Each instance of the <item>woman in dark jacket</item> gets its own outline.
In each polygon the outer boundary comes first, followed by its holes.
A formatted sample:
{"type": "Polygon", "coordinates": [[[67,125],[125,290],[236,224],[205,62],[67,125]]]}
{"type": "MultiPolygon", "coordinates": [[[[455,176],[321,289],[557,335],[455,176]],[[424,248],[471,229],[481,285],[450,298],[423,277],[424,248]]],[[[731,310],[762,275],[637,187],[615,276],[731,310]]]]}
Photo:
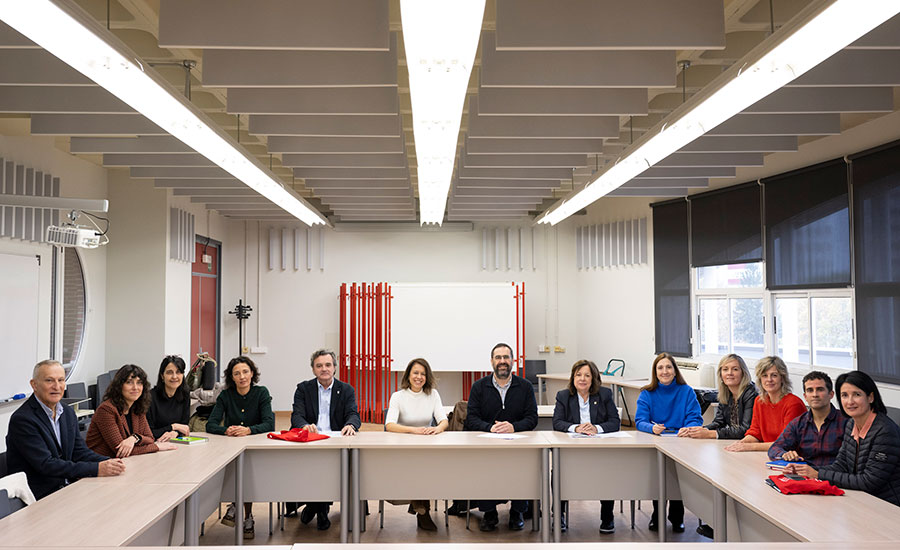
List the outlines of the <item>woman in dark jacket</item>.
{"type": "Polygon", "coordinates": [[[159,370],[157,383],[150,394],[151,398],[150,407],[147,416],[153,436],[159,441],[166,441],[180,435],[186,436],[190,434],[190,430],[188,426],[190,413],[190,398],[185,381],[185,372],[186,366],[184,361],[180,356],[171,355],[163,358],[159,370]]]}
{"type": "Polygon", "coordinates": [[[742,439],[751,423],[754,402],[758,394],[745,361],[740,355],[730,354],[723,357],[718,364],[717,373],[718,403],[716,414],[712,422],[703,427],[699,426],[684,428],[679,432],[679,436],[705,439],[742,439]]]}
{"type": "MultiPolygon", "coordinates": [[[[620,427],[620,420],[610,389],[602,387],[599,370],[593,362],[586,360],[580,360],[573,365],[567,389],[558,392],[553,416],[553,428],[557,431],[590,435],[600,433],[617,432],[620,427]]],[[[613,506],[613,500],[602,500],[600,533],[609,534],[615,531],[613,506]]],[[[563,531],[567,529],[568,502],[564,500],[562,504],[561,525],[563,531]]]]}
{"type": "Polygon", "coordinates": [[[817,470],[808,465],[793,464],[786,467],[785,472],[828,481],[841,488],[864,491],[900,507],[900,429],[887,415],[887,411],[875,382],[866,374],[856,370],[838,376],[836,385],[841,411],[852,420],[846,426],[842,445],[834,462],[817,470]]]}

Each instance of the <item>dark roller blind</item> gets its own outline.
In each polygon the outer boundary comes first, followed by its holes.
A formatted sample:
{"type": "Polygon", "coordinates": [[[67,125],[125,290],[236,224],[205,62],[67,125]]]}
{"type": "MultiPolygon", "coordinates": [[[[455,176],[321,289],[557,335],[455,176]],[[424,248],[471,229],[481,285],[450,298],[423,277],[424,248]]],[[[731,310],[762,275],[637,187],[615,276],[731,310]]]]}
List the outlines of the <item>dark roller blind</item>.
{"type": "Polygon", "coordinates": [[[653,230],[656,352],[668,352],[674,355],[683,356],[691,356],[690,279],[688,228],[688,204],[684,199],[653,204],[653,230]]]}
{"type": "Polygon", "coordinates": [[[759,184],[755,182],[696,195],[690,197],[691,242],[691,260],[694,267],[754,262],[762,260],[762,226],[759,184]]]}
{"type": "Polygon", "coordinates": [[[854,239],[858,368],[880,381],[900,384],[900,142],[888,147],[854,157],[851,163],[851,175],[854,211],[854,239]]]}
{"type": "Polygon", "coordinates": [[[850,283],[850,233],[847,164],[840,159],[763,180],[765,212],[767,285],[772,289],[847,287],[850,283]]]}

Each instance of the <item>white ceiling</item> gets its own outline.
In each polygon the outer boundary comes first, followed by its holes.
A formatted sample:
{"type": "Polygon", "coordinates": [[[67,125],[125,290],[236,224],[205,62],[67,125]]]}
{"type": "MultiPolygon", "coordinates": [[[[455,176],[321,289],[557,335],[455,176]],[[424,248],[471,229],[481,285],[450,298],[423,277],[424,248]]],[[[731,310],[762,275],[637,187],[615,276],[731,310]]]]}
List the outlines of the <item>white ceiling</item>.
{"type": "MultiPolygon", "coordinates": [[[[447,209],[448,221],[511,220],[533,217],[583,184],[643,134],[815,0],[566,0],[488,0],[480,46],[461,127],[456,171],[447,209]]],[[[180,93],[185,87],[184,59],[197,62],[190,74],[191,103],[333,221],[412,221],[417,219],[415,146],[398,0],[229,0],[111,0],[108,28],[180,93]]],[[[27,133],[58,136],[69,152],[111,168],[119,167],[235,219],[292,219],[279,209],[63,63],[0,23],[0,117],[28,119],[27,133]]],[[[680,197],[729,180],[743,167],[763,166],[766,154],[795,152],[800,145],[842,132],[895,110],[894,98],[900,83],[900,17],[894,19],[810,72],[705,135],[611,194],[618,196],[680,197]]],[[[79,0],[74,2],[106,26],[107,0],[79,0]]]]}

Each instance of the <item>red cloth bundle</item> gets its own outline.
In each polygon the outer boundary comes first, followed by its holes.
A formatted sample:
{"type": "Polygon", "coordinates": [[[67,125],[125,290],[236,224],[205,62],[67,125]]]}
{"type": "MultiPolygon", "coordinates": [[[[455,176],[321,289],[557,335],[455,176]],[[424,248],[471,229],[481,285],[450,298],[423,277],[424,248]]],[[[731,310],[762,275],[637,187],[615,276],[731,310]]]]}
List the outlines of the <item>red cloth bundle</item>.
{"type": "Polygon", "coordinates": [[[279,433],[270,432],[267,436],[268,438],[294,442],[304,442],[315,441],[329,438],[328,435],[317,433],[311,433],[307,430],[298,428],[294,428],[290,430],[283,430],[279,433]]]}
{"type": "Polygon", "coordinates": [[[783,475],[772,475],[767,478],[776,485],[779,491],[784,494],[811,494],[834,495],[840,496],[844,494],[843,490],[824,480],[812,479],[807,478],[800,480],[791,479],[783,475]]]}

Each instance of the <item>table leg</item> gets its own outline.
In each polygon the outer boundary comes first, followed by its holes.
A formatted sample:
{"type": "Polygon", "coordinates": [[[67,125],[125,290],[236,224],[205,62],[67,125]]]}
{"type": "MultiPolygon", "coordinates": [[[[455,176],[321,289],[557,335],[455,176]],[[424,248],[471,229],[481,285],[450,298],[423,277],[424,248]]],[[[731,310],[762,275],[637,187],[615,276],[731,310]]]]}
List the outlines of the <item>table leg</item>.
{"type": "Polygon", "coordinates": [[[243,545],[243,509],[244,505],[243,498],[243,479],[244,455],[242,451],[235,459],[235,545],[239,546],[243,545]]]}
{"type": "Polygon", "coordinates": [[[185,540],[184,542],[185,546],[199,546],[199,498],[196,491],[188,496],[185,502],[185,513],[184,518],[185,540]]]}
{"type": "Polygon", "coordinates": [[[660,487],[659,488],[659,505],[657,509],[658,513],[657,518],[657,523],[659,535],[659,542],[666,542],[666,522],[667,500],[666,489],[667,491],[666,476],[666,456],[661,452],[658,451],[658,475],[660,487]]]}
{"type": "Polygon", "coordinates": [[[714,489],[714,542],[727,542],[727,514],[726,505],[727,499],[725,493],[718,489],[714,489]]]}
{"type": "Polygon", "coordinates": [[[359,464],[359,449],[352,449],[351,454],[352,466],[351,501],[353,510],[352,519],[352,532],[353,530],[352,543],[360,543],[360,536],[362,507],[360,504],[360,487],[359,464]]]}
{"type": "Polygon", "coordinates": [[[349,489],[349,449],[345,448],[341,450],[341,470],[340,505],[342,518],[340,528],[340,542],[343,544],[347,543],[348,537],[350,520],[348,491],[349,489]]]}
{"type": "Polygon", "coordinates": [[[543,404],[543,381],[542,379],[538,379],[538,404],[543,404]]]}
{"type": "MultiPolygon", "coordinates": [[[[551,481],[552,492],[553,536],[554,542],[560,542],[561,536],[561,492],[560,479],[561,473],[559,465],[560,463],[560,448],[552,448],[552,483],[551,481]]],[[[548,515],[551,510],[547,510],[548,515]]]]}

